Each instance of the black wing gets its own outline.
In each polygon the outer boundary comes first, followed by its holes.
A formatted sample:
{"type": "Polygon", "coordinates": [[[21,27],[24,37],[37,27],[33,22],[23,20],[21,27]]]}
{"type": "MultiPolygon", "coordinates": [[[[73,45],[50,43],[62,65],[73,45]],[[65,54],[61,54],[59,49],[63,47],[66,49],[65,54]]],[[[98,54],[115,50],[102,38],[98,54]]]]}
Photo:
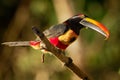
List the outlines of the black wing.
{"type": "Polygon", "coordinates": [[[64,24],[60,24],[53,26],[43,32],[47,38],[60,36],[61,35],[65,33],[68,29],[68,27],[64,24]]]}

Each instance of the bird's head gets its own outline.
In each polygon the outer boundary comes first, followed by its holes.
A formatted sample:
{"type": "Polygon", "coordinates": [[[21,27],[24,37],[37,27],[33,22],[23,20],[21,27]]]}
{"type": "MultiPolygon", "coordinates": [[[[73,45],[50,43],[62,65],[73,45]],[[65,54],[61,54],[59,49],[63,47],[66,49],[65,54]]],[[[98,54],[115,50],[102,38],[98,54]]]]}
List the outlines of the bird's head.
{"type": "Polygon", "coordinates": [[[104,36],[107,38],[105,39],[109,38],[109,32],[107,28],[101,23],[95,20],[94,20],[83,14],[80,14],[76,15],[70,18],[63,23],[68,24],[66,25],[72,29],[72,30],[78,34],[79,34],[80,29],[83,28],[90,28],[98,32],[104,36]]]}

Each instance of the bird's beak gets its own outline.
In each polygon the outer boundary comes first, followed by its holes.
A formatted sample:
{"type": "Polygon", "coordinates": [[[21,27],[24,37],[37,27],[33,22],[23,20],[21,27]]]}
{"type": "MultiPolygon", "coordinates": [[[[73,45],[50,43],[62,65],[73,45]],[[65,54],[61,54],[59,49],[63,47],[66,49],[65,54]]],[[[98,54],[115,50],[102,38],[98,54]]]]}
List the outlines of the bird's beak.
{"type": "Polygon", "coordinates": [[[87,17],[85,18],[83,18],[80,22],[80,24],[84,26],[92,29],[100,33],[106,37],[107,40],[109,37],[109,32],[107,28],[102,24],[94,20],[87,17]]]}

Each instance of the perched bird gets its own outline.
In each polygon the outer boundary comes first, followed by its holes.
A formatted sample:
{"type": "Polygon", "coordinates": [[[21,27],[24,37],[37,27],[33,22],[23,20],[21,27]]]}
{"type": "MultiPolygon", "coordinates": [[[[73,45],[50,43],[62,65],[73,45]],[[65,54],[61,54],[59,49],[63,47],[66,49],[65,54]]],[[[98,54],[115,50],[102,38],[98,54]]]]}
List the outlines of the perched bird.
{"type": "MultiPolygon", "coordinates": [[[[76,15],[68,19],[62,23],[57,25],[55,25],[51,27],[43,32],[50,42],[52,44],[58,48],[64,50],[73,42],[76,40],[79,34],[81,29],[84,28],[90,28],[98,32],[104,36],[106,37],[106,40],[109,36],[109,32],[107,28],[102,24],[90,18],[83,14],[80,14],[76,15]]],[[[37,39],[33,41],[22,41],[10,42],[6,42],[2,43],[3,45],[14,46],[30,46],[34,48],[35,49],[42,49],[41,45],[42,47],[41,40],[39,39],[37,39]]]]}

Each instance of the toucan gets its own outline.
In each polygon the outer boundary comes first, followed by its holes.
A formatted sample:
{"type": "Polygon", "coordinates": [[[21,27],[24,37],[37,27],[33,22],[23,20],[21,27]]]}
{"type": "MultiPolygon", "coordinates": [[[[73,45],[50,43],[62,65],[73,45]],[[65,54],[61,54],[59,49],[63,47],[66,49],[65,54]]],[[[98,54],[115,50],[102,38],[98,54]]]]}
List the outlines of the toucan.
{"type": "MultiPolygon", "coordinates": [[[[107,28],[101,23],[95,20],[94,20],[83,14],[78,14],[76,15],[75,15],[65,21],[64,22],[53,26],[48,29],[47,29],[44,31],[43,32],[50,42],[51,44],[58,48],[62,50],[64,50],[72,43],[77,39],[80,33],[80,30],[85,28],[89,28],[94,30],[98,32],[107,38],[106,39],[110,38],[109,37],[109,32],[107,28]]],[[[2,43],[3,45],[14,46],[30,46],[35,49],[40,49],[38,50],[44,49],[40,46],[42,46],[41,41],[41,40],[37,38],[37,39],[29,41],[20,41],[10,42],[6,42],[2,43]]]]}

